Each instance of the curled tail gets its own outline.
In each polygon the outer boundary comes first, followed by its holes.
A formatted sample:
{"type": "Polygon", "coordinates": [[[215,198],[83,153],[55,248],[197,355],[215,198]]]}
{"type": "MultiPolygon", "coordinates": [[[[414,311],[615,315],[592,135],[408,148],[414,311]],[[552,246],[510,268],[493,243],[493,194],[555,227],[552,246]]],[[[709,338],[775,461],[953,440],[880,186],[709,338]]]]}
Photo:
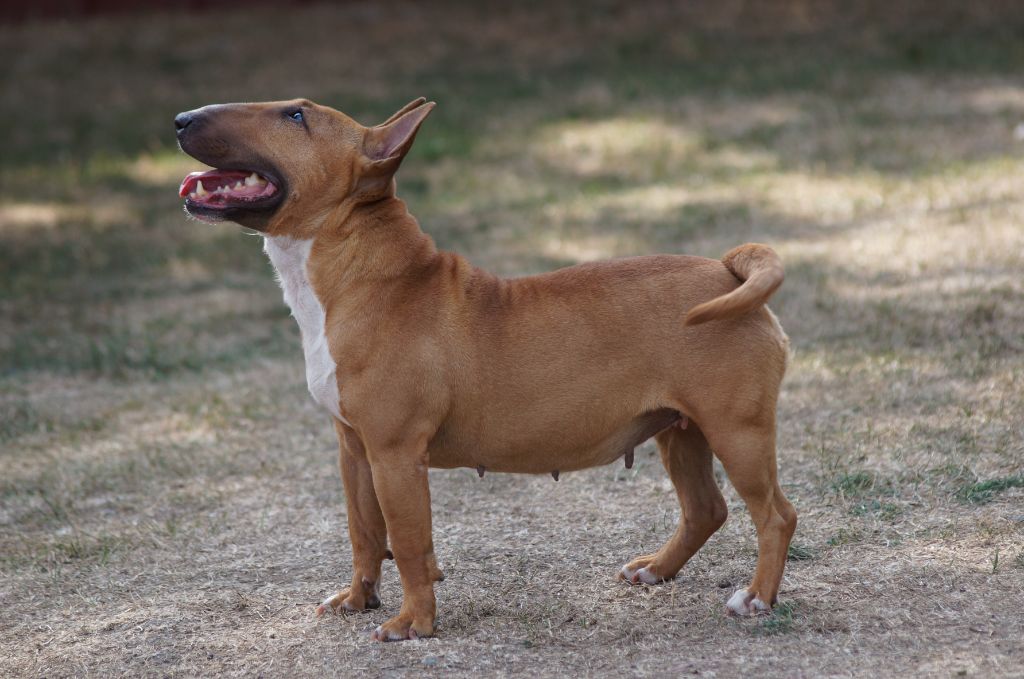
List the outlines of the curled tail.
{"type": "Polygon", "coordinates": [[[692,308],[688,313],[685,320],[685,325],[695,325],[714,320],[733,318],[763,305],[782,283],[784,278],[783,266],[777,254],[769,246],[753,243],[749,243],[737,247],[727,253],[721,260],[727,269],[743,283],[735,290],[692,308]]]}

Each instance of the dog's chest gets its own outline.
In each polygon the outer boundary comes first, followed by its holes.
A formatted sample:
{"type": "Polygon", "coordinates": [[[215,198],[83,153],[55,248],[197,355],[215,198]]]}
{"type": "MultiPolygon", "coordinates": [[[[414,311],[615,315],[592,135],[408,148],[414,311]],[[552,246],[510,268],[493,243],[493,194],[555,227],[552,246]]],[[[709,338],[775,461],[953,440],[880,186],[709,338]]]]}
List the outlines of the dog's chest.
{"type": "Polygon", "coordinates": [[[330,353],[325,330],[325,311],[310,282],[307,267],[313,240],[298,240],[286,237],[266,237],[264,250],[275,268],[284,294],[284,298],[300,328],[305,359],[307,386],[314,400],[341,421],[348,423],[340,414],[340,397],[336,377],[336,364],[330,353]]]}

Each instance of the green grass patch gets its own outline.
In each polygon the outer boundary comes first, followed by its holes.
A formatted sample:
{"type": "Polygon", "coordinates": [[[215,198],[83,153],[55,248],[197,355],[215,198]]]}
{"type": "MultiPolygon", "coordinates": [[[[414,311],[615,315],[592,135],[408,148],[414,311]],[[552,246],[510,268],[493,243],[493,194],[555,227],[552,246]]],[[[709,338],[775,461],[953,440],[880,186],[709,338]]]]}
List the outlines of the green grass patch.
{"type": "Polygon", "coordinates": [[[999,493],[1012,488],[1024,488],[1024,475],[1012,475],[969,484],[961,487],[957,493],[957,497],[964,502],[974,504],[984,504],[990,502],[999,493]]]}
{"type": "Polygon", "coordinates": [[[810,548],[805,546],[793,543],[788,547],[787,554],[787,561],[802,561],[814,559],[816,555],[810,548]]]}
{"type": "Polygon", "coordinates": [[[847,497],[856,497],[864,495],[875,488],[876,482],[876,478],[873,474],[863,471],[841,473],[834,478],[831,485],[834,492],[847,497]]]}
{"type": "Polygon", "coordinates": [[[130,543],[123,537],[103,532],[94,534],[74,529],[65,534],[53,536],[44,540],[34,541],[27,539],[16,541],[9,551],[0,555],[0,572],[7,571],[13,572],[29,568],[49,573],[58,579],[64,577],[66,573],[78,572],[85,567],[103,567],[109,564],[114,555],[128,547],[130,543]]]}
{"type": "Polygon", "coordinates": [[[22,436],[37,433],[44,433],[48,434],[57,432],[66,433],[94,432],[101,431],[107,422],[101,417],[86,417],[77,419],[51,413],[42,412],[26,400],[13,400],[8,402],[0,402],[0,442],[10,441],[22,436]]]}
{"type": "Polygon", "coordinates": [[[7,441],[24,434],[42,430],[49,430],[49,422],[27,401],[20,400],[7,403],[0,403],[0,442],[7,441]]]}
{"type": "Polygon", "coordinates": [[[758,634],[766,636],[771,636],[783,634],[793,631],[795,624],[794,620],[795,606],[792,602],[785,602],[777,604],[767,617],[761,619],[756,629],[758,634]]]}
{"type": "MultiPolygon", "coordinates": [[[[230,368],[249,362],[254,355],[263,357],[291,355],[298,346],[296,327],[285,316],[284,306],[246,312],[228,312],[198,320],[176,315],[161,316],[135,326],[116,322],[107,325],[97,320],[82,320],[86,325],[73,334],[60,327],[26,327],[9,337],[7,349],[0,354],[0,376],[12,376],[35,372],[100,375],[120,379],[136,373],[162,378],[177,373],[230,368]]],[[[47,425],[25,404],[13,404],[10,436],[47,425]]]]}
{"type": "Polygon", "coordinates": [[[52,541],[50,548],[54,557],[68,561],[88,560],[99,565],[105,565],[118,547],[122,544],[122,540],[116,537],[104,534],[94,536],[77,533],[52,541]]]}
{"type": "Polygon", "coordinates": [[[836,547],[844,545],[860,543],[863,539],[863,534],[857,529],[852,529],[842,528],[827,540],[828,546],[836,547]]]}

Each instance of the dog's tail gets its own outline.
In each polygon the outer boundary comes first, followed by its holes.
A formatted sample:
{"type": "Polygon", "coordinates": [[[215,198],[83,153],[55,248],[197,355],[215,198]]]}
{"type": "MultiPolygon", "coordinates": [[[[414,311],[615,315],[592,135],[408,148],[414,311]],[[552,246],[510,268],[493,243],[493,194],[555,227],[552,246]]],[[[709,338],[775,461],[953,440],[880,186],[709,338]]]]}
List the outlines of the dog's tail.
{"type": "Polygon", "coordinates": [[[743,283],[733,291],[692,308],[685,318],[685,325],[695,325],[714,320],[733,318],[763,305],[780,286],[784,278],[784,270],[780,259],[773,249],[763,244],[748,243],[735,248],[727,253],[721,260],[727,269],[743,283]]]}

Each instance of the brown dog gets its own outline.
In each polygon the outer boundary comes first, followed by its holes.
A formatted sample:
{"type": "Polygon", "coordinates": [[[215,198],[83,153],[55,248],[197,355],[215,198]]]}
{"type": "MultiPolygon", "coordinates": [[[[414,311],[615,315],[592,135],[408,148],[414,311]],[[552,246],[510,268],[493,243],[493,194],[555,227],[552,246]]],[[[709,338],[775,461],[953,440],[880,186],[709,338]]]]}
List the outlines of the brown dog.
{"type": "Polygon", "coordinates": [[[652,584],[671,579],[726,519],[727,509],[712,472],[712,449],[750,510],[758,536],[758,564],[752,582],[729,598],[728,611],[742,616],[768,609],[775,602],[797,516],[777,483],[775,448],[776,403],[787,360],[788,339],[764,303],[784,279],[781,262],[769,247],[749,243],[716,260],[666,254],[585,264],[541,275],[504,280],[475,268],[457,254],[439,251],[395,195],[394,176],[433,104],[418,98],[379,126],[366,128],[338,111],[304,101],[209,106],[175,117],[181,149],[217,169],[188,176],[180,188],[189,214],[207,221],[229,220],[260,231],[302,335],[308,384],[313,397],[331,413],[338,436],[354,564],[352,585],[322,603],[317,612],[377,608],[381,561],[394,553],[405,594],[399,614],[375,629],[375,640],[400,640],[433,634],[435,614],[434,582],[441,579],[432,544],[428,466],[555,475],[632,457],[634,447],[654,435],[683,510],[678,529],[660,550],[625,564],[619,576],[630,582],[652,584]]]}

